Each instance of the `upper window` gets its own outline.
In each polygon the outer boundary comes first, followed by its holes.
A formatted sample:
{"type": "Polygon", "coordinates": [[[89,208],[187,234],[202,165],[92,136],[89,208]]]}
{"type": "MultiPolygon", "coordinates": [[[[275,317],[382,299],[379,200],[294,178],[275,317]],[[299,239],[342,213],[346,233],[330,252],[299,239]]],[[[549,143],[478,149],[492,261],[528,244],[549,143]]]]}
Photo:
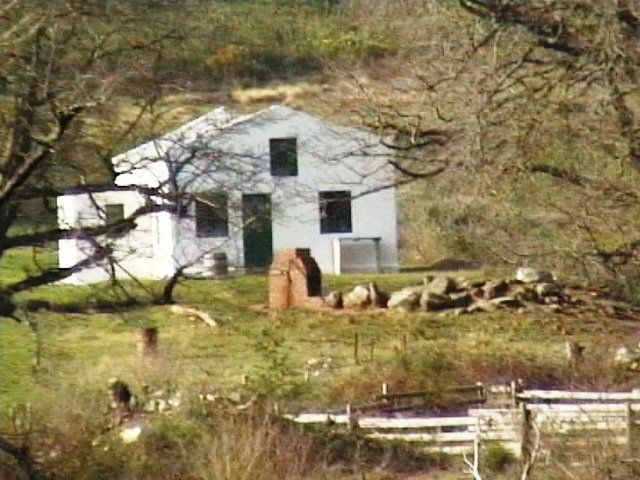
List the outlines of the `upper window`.
{"type": "Polygon", "coordinates": [[[105,224],[108,225],[112,224],[124,219],[124,204],[106,204],[104,207],[105,220],[105,224]]]}
{"type": "MultiPolygon", "coordinates": [[[[105,204],[104,207],[105,225],[112,225],[124,219],[124,204],[105,204]]],[[[112,238],[119,237],[121,233],[121,229],[115,228],[116,229],[111,229],[107,232],[107,236],[112,238]]]]}
{"type": "Polygon", "coordinates": [[[271,176],[296,176],[298,173],[297,158],[297,142],[296,138],[272,138],[270,141],[270,156],[271,176]]]}
{"type": "Polygon", "coordinates": [[[225,194],[210,194],[205,196],[200,196],[195,202],[196,233],[198,237],[228,237],[228,220],[227,197],[225,194]]]}
{"type": "Polygon", "coordinates": [[[352,232],[351,210],[351,193],[348,191],[328,191],[319,193],[320,211],[320,229],[322,234],[329,233],[348,233],[352,232]]]}

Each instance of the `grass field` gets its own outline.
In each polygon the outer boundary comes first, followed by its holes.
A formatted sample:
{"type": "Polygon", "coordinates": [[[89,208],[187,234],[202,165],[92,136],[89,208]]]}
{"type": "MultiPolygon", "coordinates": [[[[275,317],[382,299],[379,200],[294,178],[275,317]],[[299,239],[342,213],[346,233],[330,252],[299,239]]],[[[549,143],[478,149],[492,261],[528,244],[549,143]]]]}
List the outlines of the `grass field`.
{"type": "MultiPolygon", "coordinates": [[[[235,277],[227,280],[189,280],[177,287],[176,298],[181,303],[209,313],[219,323],[212,329],[199,320],[174,314],[168,306],[142,304],[111,313],[100,313],[101,306],[122,298],[122,292],[104,284],[94,287],[51,285],[22,295],[18,300],[23,307],[30,300],[47,301],[59,311],[19,309],[19,316],[25,321],[18,323],[7,319],[0,321],[0,405],[2,413],[29,403],[37,425],[46,425],[48,436],[42,437],[59,445],[68,443],[76,465],[54,462],[52,468],[69,476],[63,478],[119,478],[118,475],[139,467],[140,478],[211,478],[197,476],[195,464],[201,460],[209,470],[220,458],[192,445],[192,442],[209,442],[219,447],[245,449],[237,452],[237,468],[240,473],[250,464],[245,438],[237,435],[248,427],[232,423],[227,432],[229,444],[218,445],[217,433],[222,427],[199,415],[161,419],[156,427],[160,430],[143,448],[144,455],[114,445],[108,454],[86,448],[104,425],[108,404],[107,381],[115,375],[130,384],[137,395],[146,389],[180,392],[188,406],[200,393],[240,394],[244,397],[260,393],[287,411],[326,409],[366,401],[378,392],[383,381],[392,392],[420,388],[435,389],[480,381],[488,383],[507,382],[522,377],[529,386],[554,385],[614,389],[631,388],[637,380],[634,374],[613,368],[613,353],[621,345],[634,345],[640,336],[636,322],[615,320],[601,314],[580,317],[552,313],[543,308],[520,313],[506,310],[464,316],[431,313],[404,314],[392,311],[343,312],[341,313],[295,310],[272,314],[266,307],[267,277],[258,275],[235,277]],[[163,458],[163,445],[167,444],[194,453],[198,461],[189,456],[171,458],[186,470],[164,477],[147,464],[163,458]],[[136,352],[136,333],[140,327],[158,326],[160,353],[154,359],[142,358],[136,352]],[[565,341],[568,339],[587,345],[586,355],[582,364],[570,369],[565,359],[565,341]],[[313,359],[331,359],[327,369],[307,366],[313,359]],[[357,361],[354,354],[355,336],[358,335],[359,351],[357,361]]],[[[345,291],[358,283],[376,281],[381,289],[388,291],[421,282],[421,273],[327,276],[323,278],[325,290],[341,289],[345,291]]],[[[3,282],[12,283],[34,269],[30,251],[4,258],[3,282]]],[[[309,440],[277,430],[278,427],[268,426],[265,434],[272,435],[274,427],[285,443],[292,442],[302,448],[309,440]]],[[[127,284],[145,302],[162,286],[154,283],[144,284],[146,290],[127,284]]],[[[362,478],[361,476],[294,473],[309,478],[362,478]]],[[[471,279],[484,276],[485,271],[461,272],[454,275],[471,279]]],[[[274,465],[290,464],[286,456],[271,465],[274,469],[269,478],[281,478],[274,465]]],[[[451,478],[441,471],[408,478],[451,478]]],[[[43,253],[41,262],[51,262],[54,258],[43,253]]],[[[368,473],[367,478],[396,478],[368,473]]],[[[257,475],[237,478],[268,478],[257,475]]],[[[161,462],[156,469],[168,468],[161,462]]]]}
{"type": "MultiPolygon", "coordinates": [[[[508,311],[459,316],[427,313],[404,314],[384,311],[339,314],[299,310],[274,314],[266,309],[266,276],[244,276],[223,281],[191,280],[178,287],[177,300],[207,312],[220,324],[212,329],[200,321],[171,313],[170,307],[153,305],[134,307],[115,313],[86,313],[22,312],[25,318],[38,327],[40,366],[34,367],[37,338],[27,322],[2,321],[0,401],[4,404],[27,401],[37,403],[53,393],[64,395],[69,386],[87,393],[103,390],[109,377],[118,376],[138,388],[144,383],[171,382],[178,390],[231,390],[238,387],[245,374],[251,387],[282,399],[295,400],[295,406],[318,407],[363,400],[376,393],[383,381],[393,388],[436,387],[479,381],[507,382],[517,376],[539,385],[600,382],[611,389],[621,378],[602,375],[602,358],[612,358],[612,350],[638,333],[617,321],[604,318],[573,318],[545,312],[519,313],[508,311]],[[601,366],[595,372],[568,372],[564,358],[564,344],[567,337],[585,344],[592,360],[601,366]],[[161,355],[154,366],[140,360],[135,350],[136,331],[143,326],[159,327],[161,355]],[[314,358],[331,358],[330,368],[312,371],[309,383],[303,380],[308,361],[314,358]],[[358,364],[353,354],[356,333],[359,345],[358,364]]],[[[21,298],[46,300],[59,307],[97,304],[118,295],[105,285],[98,287],[48,286],[21,298]]],[[[421,282],[420,273],[387,275],[325,277],[326,289],[344,289],[374,279],[386,291],[421,282]]],[[[150,283],[150,291],[160,287],[150,283]]]]}

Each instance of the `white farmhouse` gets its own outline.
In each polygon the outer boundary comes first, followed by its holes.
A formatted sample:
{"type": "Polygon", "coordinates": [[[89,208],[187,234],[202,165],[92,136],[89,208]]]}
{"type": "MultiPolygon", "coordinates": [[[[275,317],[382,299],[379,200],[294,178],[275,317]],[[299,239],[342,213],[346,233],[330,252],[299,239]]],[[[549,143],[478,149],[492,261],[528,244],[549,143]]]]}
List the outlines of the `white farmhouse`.
{"type": "MultiPolygon", "coordinates": [[[[302,112],[281,106],[273,106],[254,114],[235,116],[223,108],[218,108],[170,133],[117,156],[112,161],[118,175],[113,190],[90,194],[70,192],[58,199],[59,221],[62,228],[76,229],[110,223],[134,214],[139,208],[151,205],[172,206],[138,217],[136,228],[124,234],[111,233],[98,238],[99,243],[111,245],[115,262],[103,262],[75,273],[65,281],[73,283],[93,283],[106,280],[111,276],[156,279],[169,277],[180,267],[187,273],[206,273],[212,253],[225,252],[231,268],[243,269],[262,268],[268,265],[275,251],[290,248],[309,248],[323,272],[394,270],[398,265],[395,176],[389,161],[390,151],[382,146],[378,137],[366,132],[335,125],[302,112]]],[[[59,265],[70,269],[93,253],[97,243],[89,238],[76,236],[59,241],[59,265]]]]}

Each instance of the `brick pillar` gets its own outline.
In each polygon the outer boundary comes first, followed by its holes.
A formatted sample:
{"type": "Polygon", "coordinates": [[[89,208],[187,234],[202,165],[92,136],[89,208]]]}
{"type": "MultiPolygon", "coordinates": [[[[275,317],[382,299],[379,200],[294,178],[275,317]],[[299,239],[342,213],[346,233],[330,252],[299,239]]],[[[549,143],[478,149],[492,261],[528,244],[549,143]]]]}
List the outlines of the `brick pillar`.
{"type": "Polygon", "coordinates": [[[269,271],[269,307],[276,310],[299,307],[309,305],[309,297],[319,297],[321,293],[321,272],[315,260],[311,257],[309,249],[290,249],[277,252],[269,271]]]}

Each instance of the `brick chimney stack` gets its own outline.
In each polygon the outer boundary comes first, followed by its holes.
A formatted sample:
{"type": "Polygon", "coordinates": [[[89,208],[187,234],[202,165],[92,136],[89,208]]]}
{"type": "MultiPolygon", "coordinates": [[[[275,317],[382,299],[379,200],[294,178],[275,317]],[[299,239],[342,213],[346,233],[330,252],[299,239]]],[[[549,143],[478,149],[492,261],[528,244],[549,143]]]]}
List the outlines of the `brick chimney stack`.
{"type": "Polygon", "coordinates": [[[311,255],[309,249],[297,248],[277,252],[269,270],[269,307],[274,310],[282,310],[291,308],[317,306],[322,294],[321,283],[321,272],[317,264],[311,255]]]}

